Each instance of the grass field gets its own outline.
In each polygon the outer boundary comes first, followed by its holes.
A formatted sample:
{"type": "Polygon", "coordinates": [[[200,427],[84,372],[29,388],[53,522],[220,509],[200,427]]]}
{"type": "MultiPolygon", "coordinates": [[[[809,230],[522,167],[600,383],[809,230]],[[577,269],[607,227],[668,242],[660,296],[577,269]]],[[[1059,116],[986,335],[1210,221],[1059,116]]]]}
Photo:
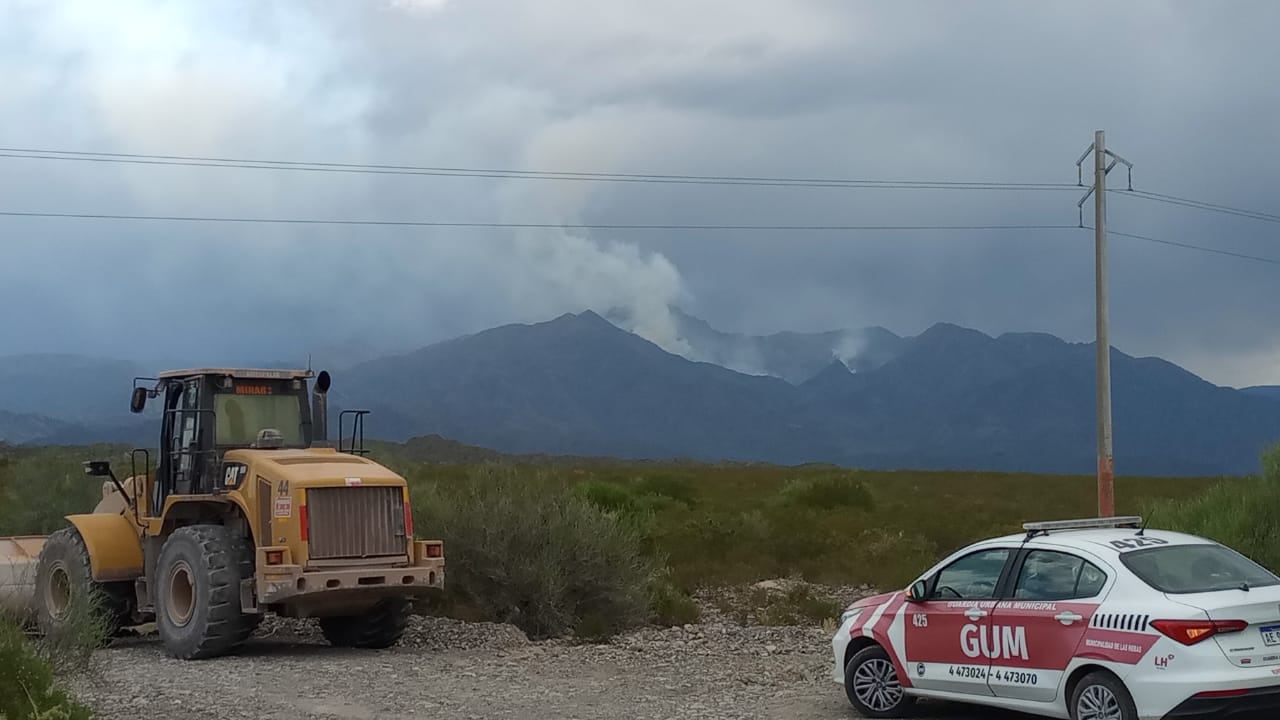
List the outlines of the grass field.
{"type": "MultiPolygon", "coordinates": [[[[510,479],[555,492],[573,492],[637,527],[647,550],[666,562],[678,587],[685,589],[791,576],[826,584],[896,587],[943,554],[981,537],[1018,531],[1023,521],[1096,515],[1094,478],[970,472],[869,472],[841,470],[823,466],[790,468],[771,466],[594,462],[563,464],[514,464],[502,466],[510,479]]],[[[46,533],[61,526],[63,514],[89,511],[100,495],[100,481],[82,475],[81,460],[108,457],[125,473],[129,465],[125,447],[17,448],[0,448],[0,534],[46,533]]],[[[372,456],[407,476],[422,500],[464,488],[486,463],[424,463],[404,446],[379,444],[372,456]]],[[[1116,487],[1118,513],[1133,513],[1161,499],[1182,500],[1198,497],[1218,481],[1246,485],[1253,480],[1136,478],[1120,477],[1116,487]]],[[[416,507],[418,535],[430,535],[429,512],[421,503],[416,507]]]]}
{"type": "MultiPolygon", "coordinates": [[[[777,577],[798,577],[812,582],[837,585],[868,584],[877,587],[899,587],[941,556],[972,541],[995,534],[1017,532],[1026,520],[1096,516],[1096,486],[1094,478],[980,473],[859,472],[763,467],[633,467],[623,465],[587,468],[525,469],[528,481],[569,488],[639,524],[652,549],[666,558],[678,584],[688,591],[700,585],[735,584],[777,577]]],[[[1121,479],[1117,481],[1118,513],[1136,512],[1153,500],[1188,498],[1202,493],[1218,479],[1121,479]]],[[[401,468],[417,484],[448,485],[467,482],[468,467],[410,466],[401,468]]]]}

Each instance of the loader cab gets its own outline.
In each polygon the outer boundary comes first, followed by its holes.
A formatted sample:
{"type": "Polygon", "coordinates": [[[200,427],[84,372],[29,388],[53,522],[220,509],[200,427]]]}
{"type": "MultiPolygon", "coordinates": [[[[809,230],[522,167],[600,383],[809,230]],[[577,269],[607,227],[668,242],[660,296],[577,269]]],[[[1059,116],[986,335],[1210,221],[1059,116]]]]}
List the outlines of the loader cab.
{"type": "MultiPolygon", "coordinates": [[[[161,373],[153,390],[135,389],[133,410],[138,413],[147,396],[161,398],[163,406],[156,478],[152,486],[151,507],[159,510],[170,495],[215,494],[223,489],[221,466],[224,453],[233,449],[264,449],[305,448],[311,446],[315,435],[307,385],[310,371],[222,369],[203,369],[161,373]]],[[[320,395],[328,388],[326,373],[315,388],[320,395]]]]}

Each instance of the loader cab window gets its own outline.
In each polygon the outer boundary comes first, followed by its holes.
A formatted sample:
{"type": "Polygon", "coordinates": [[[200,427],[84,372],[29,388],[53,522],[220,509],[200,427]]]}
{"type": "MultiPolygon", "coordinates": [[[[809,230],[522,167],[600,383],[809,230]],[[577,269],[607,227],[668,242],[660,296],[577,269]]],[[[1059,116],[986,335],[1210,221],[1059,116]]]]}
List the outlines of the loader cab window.
{"type": "Polygon", "coordinates": [[[190,494],[200,492],[202,476],[210,459],[203,436],[209,431],[209,414],[203,407],[205,390],[202,378],[191,378],[168,386],[165,402],[166,411],[163,421],[163,437],[166,446],[162,448],[158,481],[155,486],[155,507],[158,511],[169,494],[190,494]]]}
{"type": "Polygon", "coordinates": [[[250,447],[256,442],[259,431],[269,428],[279,431],[283,438],[284,447],[304,447],[303,426],[303,405],[306,397],[304,389],[294,388],[291,382],[237,381],[229,387],[219,387],[214,395],[213,409],[216,415],[215,444],[219,447],[250,447]]]}

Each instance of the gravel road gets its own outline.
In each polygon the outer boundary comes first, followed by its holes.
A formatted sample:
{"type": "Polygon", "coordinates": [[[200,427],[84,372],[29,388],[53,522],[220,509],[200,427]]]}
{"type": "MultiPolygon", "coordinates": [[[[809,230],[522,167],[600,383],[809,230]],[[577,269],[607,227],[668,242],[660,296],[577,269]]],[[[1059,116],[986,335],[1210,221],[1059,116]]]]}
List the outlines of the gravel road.
{"type": "MultiPolygon", "coordinates": [[[[788,718],[794,720],[848,720],[856,717],[839,686],[828,679],[828,636],[822,629],[751,627],[715,622],[679,628],[641,630],[606,645],[576,645],[561,641],[531,642],[514,627],[417,617],[402,646],[385,652],[330,649],[308,624],[270,619],[238,655],[195,663],[168,659],[155,636],[121,639],[95,656],[93,669],[72,682],[70,689],[102,719],[150,717],[276,720],[303,718],[392,720],[415,717],[467,720],[495,718],[666,719],[788,718]]],[[[915,715],[956,720],[997,717],[1018,720],[1021,716],[945,706],[928,706],[915,715]]]]}

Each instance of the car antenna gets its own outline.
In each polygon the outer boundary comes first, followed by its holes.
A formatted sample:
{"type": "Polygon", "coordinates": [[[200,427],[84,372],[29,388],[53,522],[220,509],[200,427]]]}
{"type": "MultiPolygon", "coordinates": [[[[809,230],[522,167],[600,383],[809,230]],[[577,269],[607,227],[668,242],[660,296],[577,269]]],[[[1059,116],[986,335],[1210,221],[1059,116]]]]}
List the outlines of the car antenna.
{"type": "Polygon", "coordinates": [[[1150,521],[1150,517],[1152,513],[1148,513],[1144,519],[1142,524],[1136,534],[1136,536],[1144,536],[1146,528],[1150,521]]]}

